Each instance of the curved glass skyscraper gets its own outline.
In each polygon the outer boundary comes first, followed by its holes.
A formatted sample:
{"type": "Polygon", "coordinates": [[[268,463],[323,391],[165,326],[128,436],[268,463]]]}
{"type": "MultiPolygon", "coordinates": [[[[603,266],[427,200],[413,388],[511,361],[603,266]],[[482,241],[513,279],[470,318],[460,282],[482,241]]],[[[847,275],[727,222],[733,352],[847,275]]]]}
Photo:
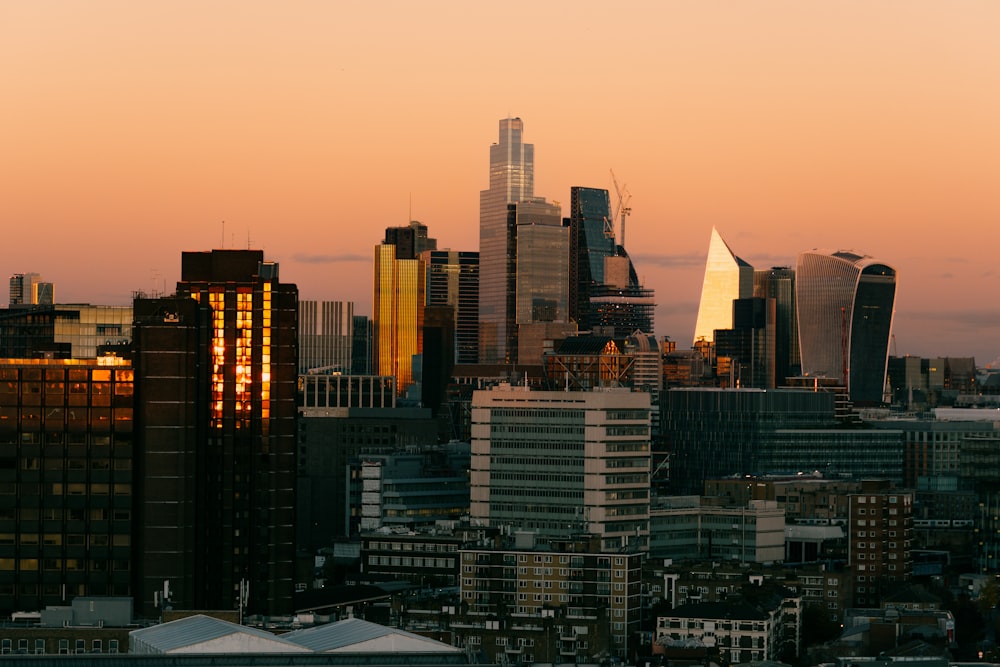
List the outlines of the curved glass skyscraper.
{"type": "Polygon", "coordinates": [[[795,290],[797,304],[802,371],[804,375],[838,378],[847,386],[852,402],[864,404],[881,403],[883,398],[896,287],[896,271],[891,267],[868,256],[849,251],[828,251],[814,250],[801,253],[797,261],[795,290]]]}

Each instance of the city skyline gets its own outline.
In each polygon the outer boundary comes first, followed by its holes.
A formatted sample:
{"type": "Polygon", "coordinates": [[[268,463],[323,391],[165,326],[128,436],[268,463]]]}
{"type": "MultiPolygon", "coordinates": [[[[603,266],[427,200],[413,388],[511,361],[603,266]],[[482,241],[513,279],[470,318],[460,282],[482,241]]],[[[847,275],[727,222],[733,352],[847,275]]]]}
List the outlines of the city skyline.
{"type": "Polygon", "coordinates": [[[4,159],[0,159],[0,217],[7,235],[0,261],[6,274],[33,272],[55,285],[59,303],[127,304],[135,290],[172,292],[180,275],[179,252],[211,248],[263,248],[306,299],[355,301],[359,313],[371,314],[370,286],[354,277],[371,274],[371,250],[386,227],[422,220],[445,249],[478,250],[478,193],[488,186],[487,146],[496,141],[496,119],[519,116],[535,149],[534,194],[567,205],[572,185],[611,189],[610,168],[632,193],[628,247],[643,285],[657,291],[656,333],[686,345],[694,329],[708,237],[715,225],[737,254],[756,267],[793,266],[798,253],[815,248],[853,250],[889,261],[900,273],[894,329],[897,354],[974,356],[981,365],[1000,358],[994,260],[1000,202],[991,191],[999,169],[1000,47],[992,35],[1000,7],[988,2],[764,3],[631,4],[616,10],[597,2],[536,7],[514,2],[502,16],[451,2],[384,9],[304,3],[293,11],[264,3],[150,6],[121,3],[10,3],[0,8],[0,56],[13,66],[3,94],[4,159]],[[512,46],[502,59],[494,51],[502,39],[512,46]]]}

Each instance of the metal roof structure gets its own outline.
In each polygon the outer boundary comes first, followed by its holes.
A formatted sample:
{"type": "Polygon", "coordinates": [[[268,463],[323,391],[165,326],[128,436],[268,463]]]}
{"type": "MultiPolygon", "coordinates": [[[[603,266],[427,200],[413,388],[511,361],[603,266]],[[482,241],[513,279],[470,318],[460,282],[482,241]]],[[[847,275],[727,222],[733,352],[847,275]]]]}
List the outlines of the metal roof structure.
{"type": "Polygon", "coordinates": [[[202,651],[193,647],[224,638],[230,637],[247,648],[247,652],[280,652],[293,653],[305,650],[302,646],[289,642],[267,631],[240,625],[209,616],[200,614],[129,632],[129,653],[167,653],[183,651],[192,652],[232,652],[233,642],[227,642],[227,646],[213,649],[206,646],[202,651]]]}
{"type": "Polygon", "coordinates": [[[357,618],[349,618],[337,622],[295,631],[280,636],[284,640],[305,647],[316,652],[338,652],[348,650],[353,652],[368,651],[374,652],[391,651],[397,653],[458,653],[462,650],[426,637],[373,623],[357,618]]]}

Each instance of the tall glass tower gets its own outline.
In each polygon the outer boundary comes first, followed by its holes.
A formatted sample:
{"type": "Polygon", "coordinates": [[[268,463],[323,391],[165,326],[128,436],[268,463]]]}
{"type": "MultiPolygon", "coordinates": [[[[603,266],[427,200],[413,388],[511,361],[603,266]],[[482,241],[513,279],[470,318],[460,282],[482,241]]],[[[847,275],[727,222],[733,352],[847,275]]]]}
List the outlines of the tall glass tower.
{"type": "Polygon", "coordinates": [[[489,189],[480,192],[480,277],[479,300],[480,342],[479,359],[481,363],[503,363],[513,361],[512,356],[517,351],[512,349],[510,343],[514,325],[512,308],[508,308],[508,295],[513,293],[516,267],[516,220],[508,214],[508,205],[533,198],[533,145],[522,143],[523,121],[519,118],[500,119],[499,130],[499,141],[490,147],[490,176],[489,189]]]}
{"type": "Polygon", "coordinates": [[[731,329],[733,325],[732,311],[734,299],[753,297],[754,270],[752,266],[734,254],[722,238],[717,229],[713,226],[707,260],[701,297],[694,335],[695,343],[701,338],[707,341],[714,341],[714,331],[718,329],[731,329]]]}
{"type": "Polygon", "coordinates": [[[570,317],[578,323],[581,329],[588,329],[594,325],[591,317],[590,298],[595,288],[605,283],[605,259],[615,256],[616,241],[611,222],[610,198],[607,190],[582,187],[571,187],[571,208],[569,222],[571,239],[570,290],[570,317]]]}
{"type": "Polygon", "coordinates": [[[883,400],[896,286],[896,270],[870,257],[848,251],[826,251],[814,250],[801,253],[797,261],[795,286],[802,367],[803,375],[838,378],[847,387],[851,400],[857,403],[877,404],[883,400]]]}

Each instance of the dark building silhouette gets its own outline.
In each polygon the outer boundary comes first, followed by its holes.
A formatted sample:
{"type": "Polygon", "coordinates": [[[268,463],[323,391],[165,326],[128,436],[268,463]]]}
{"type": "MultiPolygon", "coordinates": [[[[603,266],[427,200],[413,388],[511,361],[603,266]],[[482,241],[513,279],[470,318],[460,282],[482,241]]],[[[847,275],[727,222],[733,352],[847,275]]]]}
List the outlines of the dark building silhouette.
{"type": "Polygon", "coordinates": [[[450,306],[454,311],[454,355],[456,363],[473,364],[478,362],[479,266],[479,253],[470,251],[430,250],[424,253],[423,257],[427,272],[426,287],[426,306],[450,306]]]}
{"type": "Polygon", "coordinates": [[[372,338],[370,317],[355,315],[353,319],[352,334],[352,358],[351,373],[355,375],[365,375],[371,373],[371,360],[372,338]]]}
{"type": "Polygon", "coordinates": [[[729,366],[727,387],[749,387],[767,389],[776,387],[775,372],[775,300],[754,297],[733,300],[733,329],[716,330],[714,338],[719,375],[725,377],[723,371],[724,359],[729,366]]]}
{"type": "Polygon", "coordinates": [[[455,351],[454,347],[455,333],[454,310],[446,305],[428,305],[425,309],[423,328],[423,349],[420,374],[420,393],[422,405],[436,413],[444,400],[446,390],[455,362],[455,351]]]}
{"type": "Polygon", "coordinates": [[[383,455],[424,450],[437,444],[437,424],[430,410],[424,408],[396,407],[395,379],[390,376],[348,376],[306,375],[301,377],[299,439],[302,445],[298,455],[298,536],[302,548],[312,550],[331,546],[336,538],[350,535],[359,526],[361,507],[351,505],[348,497],[351,460],[366,454],[383,455]]]}
{"type": "Polygon", "coordinates": [[[837,418],[835,394],[831,392],[790,389],[672,389],[661,395],[662,430],[669,459],[669,491],[674,494],[698,494],[705,479],[737,475],[812,472],[845,477],[879,476],[901,484],[903,476],[903,437],[899,430],[843,428],[837,418]]]}
{"type": "Polygon", "coordinates": [[[152,613],[154,594],[168,580],[174,607],[193,609],[235,609],[238,605],[241,584],[250,586],[245,605],[248,613],[282,614],[292,612],[294,556],[297,348],[297,287],[279,282],[277,264],[264,261],[261,250],[216,250],[209,252],[184,252],[176,297],[135,300],[136,474],[140,488],[135,525],[137,553],[136,594],[145,613],[152,613]]]}
{"type": "Polygon", "coordinates": [[[131,595],[133,510],[133,368],[127,360],[73,360],[5,360],[0,363],[0,618],[15,611],[39,610],[51,605],[68,605],[74,597],[88,595],[131,595]]]}
{"type": "Polygon", "coordinates": [[[577,322],[581,330],[588,330],[593,326],[590,299],[595,287],[604,285],[605,259],[615,255],[615,237],[611,215],[609,194],[607,190],[582,187],[571,187],[570,217],[566,221],[570,229],[570,287],[569,310],[571,319],[577,322]]]}
{"type": "Polygon", "coordinates": [[[437,246],[435,239],[428,237],[428,228],[425,224],[414,220],[404,227],[390,227],[386,229],[384,244],[395,246],[395,259],[415,259],[423,252],[427,250],[435,250],[437,246]]]}
{"type": "Polygon", "coordinates": [[[774,267],[764,270],[754,270],[754,297],[775,299],[775,376],[777,385],[783,384],[786,378],[798,376],[801,372],[801,364],[799,348],[798,324],[795,297],[795,270],[789,267],[774,267]]]}

